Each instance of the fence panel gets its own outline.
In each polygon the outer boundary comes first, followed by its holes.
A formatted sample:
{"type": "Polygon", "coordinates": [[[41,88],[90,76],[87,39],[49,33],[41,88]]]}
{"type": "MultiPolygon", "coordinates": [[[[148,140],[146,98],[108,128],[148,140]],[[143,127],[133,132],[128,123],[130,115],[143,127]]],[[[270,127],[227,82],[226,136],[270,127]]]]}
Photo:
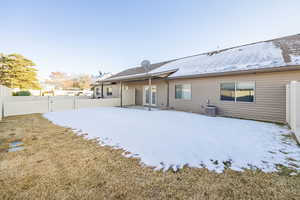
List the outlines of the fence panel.
{"type": "Polygon", "coordinates": [[[59,111],[76,109],[94,107],[111,107],[120,105],[120,98],[95,99],[90,99],[83,97],[72,97],[68,96],[52,97],[30,96],[22,97],[17,96],[13,97],[8,97],[2,98],[2,104],[0,98],[0,107],[3,108],[3,113],[0,113],[0,116],[9,116],[29,114],[38,113],[42,113],[59,111]]]}
{"type": "Polygon", "coordinates": [[[12,89],[5,86],[0,85],[0,97],[11,96],[12,94],[12,89]]]}
{"type": "Polygon", "coordinates": [[[20,115],[38,113],[43,113],[48,112],[49,108],[48,101],[42,100],[36,100],[34,101],[15,101],[7,102],[9,101],[4,101],[3,105],[4,113],[3,111],[4,116],[9,116],[20,115]]]}
{"type": "Polygon", "coordinates": [[[110,98],[108,99],[78,99],[76,102],[76,108],[78,109],[82,108],[95,107],[110,107],[119,106],[120,104],[120,98],[110,98]]]}
{"type": "Polygon", "coordinates": [[[75,98],[62,99],[50,98],[49,99],[49,112],[53,112],[65,110],[70,110],[75,109],[75,104],[74,106],[75,102],[74,104],[75,101],[75,98]]]}

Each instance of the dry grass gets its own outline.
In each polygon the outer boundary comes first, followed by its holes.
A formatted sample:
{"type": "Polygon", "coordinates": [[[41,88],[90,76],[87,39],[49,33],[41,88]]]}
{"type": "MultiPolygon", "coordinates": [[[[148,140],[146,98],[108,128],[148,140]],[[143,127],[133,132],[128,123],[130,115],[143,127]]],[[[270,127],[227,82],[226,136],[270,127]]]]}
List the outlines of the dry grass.
{"type": "Polygon", "coordinates": [[[166,172],[155,171],[148,167],[141,166],[138,160],[126,158],[121,155],[121,150],[116,150],[109,147],[99,146],[95,140],[88,141],[74,134],[72,130],[54,125],[39,114],[6,118],[4,122],[0,122],[0,152],[0,185],[0,200],[13,199],[300,199],[300,177],[281,176],[275,173],[268,174],[257,171],[248,171],[241,173],[228,170],[224,173],[219,174],[202,169],[185,168],[176,173],[170,171],[166,172]],[[8,153],[3,151],[8,143],[21,138],[25,145],[26,149],[22,151],[8,153]]]}

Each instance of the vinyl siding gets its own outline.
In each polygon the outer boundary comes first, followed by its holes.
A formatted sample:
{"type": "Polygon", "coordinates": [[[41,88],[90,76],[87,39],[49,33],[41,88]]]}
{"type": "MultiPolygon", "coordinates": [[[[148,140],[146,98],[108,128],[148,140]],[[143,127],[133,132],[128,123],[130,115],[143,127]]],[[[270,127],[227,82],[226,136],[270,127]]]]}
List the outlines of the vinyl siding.
{"type": "Polygon", "coordinates": [[[186,79],[178,79],[170,80],[170,107],[179,110],[200,113],[204,113],[207,102],[209,100],[211,104],[216,105],[220,115],[234,117],[259,120],[285,123],[286,111],[286,90],[285,88],[286,84],[292,80],[300,80],[300,71],[291,71],[287,72],[279,72],[265,73],[242,75],[226,76],[202,78],[186,79]],[[220,83],[225,82],[229,82],[232,81],[255,81],[256,86],[255,93],[255,102],[240,102],[220,101],[220,83]],[[192,96],[191,100],[185,100],[175,99],[175,84],[179,83],[190,83],[192,90],[192,96]]]}

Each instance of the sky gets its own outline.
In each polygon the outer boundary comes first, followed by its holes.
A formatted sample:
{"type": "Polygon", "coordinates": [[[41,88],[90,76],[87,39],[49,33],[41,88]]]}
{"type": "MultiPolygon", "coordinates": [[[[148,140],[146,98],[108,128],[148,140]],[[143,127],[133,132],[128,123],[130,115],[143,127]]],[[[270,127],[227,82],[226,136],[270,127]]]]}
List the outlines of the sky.
{"type": "Polygon", "coordinates": [[[46,78],[51,72],[56,71],[79,74],[83,73],[96,75],[98,71],[115,73],[124,69],[137,66],[145,59],[149,60],[153,63],[239,45],[300,33],[300,0],[294,0],[173,0],[111,0],[107,1],[95,0],[19,0],[12,1],[0,0],[0,52],[7,54],[12,53],[19,53],[30,59],[36,63],[41,78],[46,78]]]}

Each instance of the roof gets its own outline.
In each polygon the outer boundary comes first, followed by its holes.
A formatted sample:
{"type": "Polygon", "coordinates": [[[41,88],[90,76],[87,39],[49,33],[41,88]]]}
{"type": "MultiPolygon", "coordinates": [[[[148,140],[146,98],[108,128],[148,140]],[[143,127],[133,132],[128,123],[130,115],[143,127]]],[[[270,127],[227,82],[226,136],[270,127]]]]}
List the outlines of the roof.
{"type": "Polygon", "coordinates": [[[112,77],[114,75],[110,73],[105,73],[103,74],[99,77],[98,77],[97,81],[101,81],[112,77]]]}
{"type": "Polygon", "coordinates": [[[125,76],[141,74],[149,72],[158,68],[171,61],[172,61],[171,59],[170,61],[166,61],[157,63],[151,64],[148,69],[144,69],[146,68],[140,66],[138,67],[130,68],[120,72],[110,77],[111,78],[113,78],[125,76]]]}
{"type": "Polygon", "coordinates": [[[151,75],[167,72],[173,72],[169,76],[169,78],[187,77],[194,76],[208,76],[212,74],[225,74],[241,72],[247,73],[256,70],[262,71],[289,66],[296,66],[300,68],[300,34],[264,41],[249,44],[225,49],[204,53],[163,62],[152,64],[147,72],[143,67],[131,68],[123,71],[109,78],[110,79],[116,80],[124,78],[137,77],[141,77],[146,74],[151,75]]]}
{"type": "Polygon", "coordinates": [[[188,76],[218,74],[231,72],[244,71],[258,70],[283,67],[288,66],[300,65],[300,34],[296,35],[280,38],[272,40],[259,42],[241,46],[201,54],[180,59],[170,62],[155,70],[151,71],[151,73],[156,73],[163,71],[174,69],[178,70],[169,76],[171,78],[188,76]]]}

